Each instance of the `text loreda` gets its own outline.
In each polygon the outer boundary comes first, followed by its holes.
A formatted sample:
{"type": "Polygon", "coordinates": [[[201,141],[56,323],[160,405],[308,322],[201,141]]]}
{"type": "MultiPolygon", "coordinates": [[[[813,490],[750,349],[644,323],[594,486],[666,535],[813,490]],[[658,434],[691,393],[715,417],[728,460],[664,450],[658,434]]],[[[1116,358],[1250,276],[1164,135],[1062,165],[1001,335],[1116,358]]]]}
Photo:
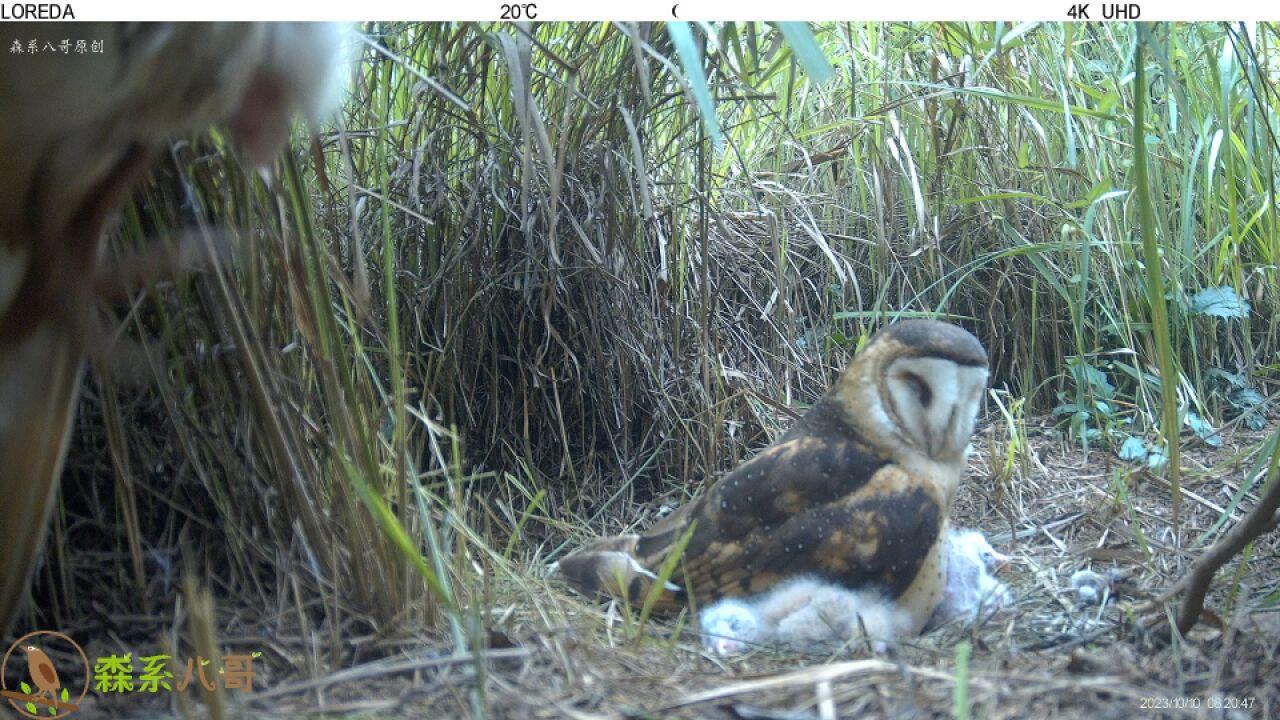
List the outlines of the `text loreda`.
{"type": "Polygon", "coordinates": [[[75,16],[71,4],[36,3],[18,3],[6,4],[0,3],[0,20],[74,20],[75,16]]]}

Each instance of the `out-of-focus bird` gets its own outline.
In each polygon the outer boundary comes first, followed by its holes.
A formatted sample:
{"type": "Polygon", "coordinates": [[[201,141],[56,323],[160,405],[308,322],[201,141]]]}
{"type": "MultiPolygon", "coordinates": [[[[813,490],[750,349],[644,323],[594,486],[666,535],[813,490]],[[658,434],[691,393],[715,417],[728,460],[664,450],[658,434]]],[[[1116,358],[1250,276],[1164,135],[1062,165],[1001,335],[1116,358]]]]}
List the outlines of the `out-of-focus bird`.
{"type": "Polygon", "coordinates": [[[1114,577],[1111,573],[1101,574],[1088,569],[1083,569],[1073,573],[1070,579],[1071,588],[1075,592],[1078,606],[1096,605],[1105,601],[1112,593],[1114,589],[1114,577]]]}
{"type": "Polygon", "coordinates": [[[169,140],[222,122],[231,129],[250,164],[265,163],[287,138],[293,112],[301,110],[313,117],[337,97],[343,26],[317,23],[214,24],[77,23],[73,24],[6,24],[8,35],[36,41],[83,40],[98,51],[0,53],[0,267],[0,623],[0,631],[6,629],[16,609],[45,530],[67,444],[80,377],[104,228],[169,140]]]}
{"type": "Polygon", "coordinates": [[[643,533],[600,540],[561,560],[555,568],[575,589],[586,594],[627,595],[633,602],[642,603],[665,559],[690,530],[688,542],[672,579],[680,588],[662,588],[655,604],[660,610],[680,607],[692,595],[703,608],[727,597],[755,596],[790,578],[810,576],[844,589],[880,591],[909,613],[912,633],[921,630],[944,590],[946,570],[942,534],[952,497],[965,471],[968,446],[988,372],[986,351],[972,333],[943,322],[910,320],[883,328],[858,352],[832,388],[780,439],[709,487],[701,496],[643,533]]]}
{"type": "Polygon", "coordinates": [[[37,690],[36,697],[46,697],[51,700],[57,700],[57,693],[61,686],[60,680],[53,662],[44,651],[33,645],[26,645],[21,648],[26,654],[28,665],[28,671],[37,690]]]}
{"type": "Polygon", "coordinates": [[[707,650],[720,655],[739,653],[752,644],[774,643],[804,649],[832,643],[853,641],[865,636],[878,649],[910,633],[912,622],[911,614],[876,590],[851,590],[811,577],[799,577],[788,580],[751,599],[726,598],[699,612],[699,623],[707,650]]]}
{"type": "Polygon", "coordinates": [[[1007,586],[995,578],[995,574],[1008,563],[1009,558],[995,550],[980,531],[950,529],[945,533],[947,575],[944,591],[926,626],[927,631],[956,620],[968,623],[979,622],[989,618],[1001,609],[1012,604],[1013,597],[1007,586]]]}

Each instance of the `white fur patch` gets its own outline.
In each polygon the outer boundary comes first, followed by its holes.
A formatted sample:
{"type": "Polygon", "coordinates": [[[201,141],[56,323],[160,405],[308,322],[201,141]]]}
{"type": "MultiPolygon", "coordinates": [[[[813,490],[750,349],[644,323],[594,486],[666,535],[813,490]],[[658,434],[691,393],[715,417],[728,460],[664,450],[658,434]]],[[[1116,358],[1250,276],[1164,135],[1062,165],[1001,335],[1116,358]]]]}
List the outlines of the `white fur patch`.
{"type": "Polygon", "coordinates": [[[970,530],[961,531],[949,529],[944,542],[948,578],[942,595],[925,629],[933,629],[953,621],[969,623],[986,620],[1000,610],[1012,604],[1014,598],[1007,587],[993,576],[993,572],[1008,561],[1007,557],[997,552],[981,532],[970,530]]]}
{"type": "Polygon", "coordinates": [[[787,581],[764,593],[747,599],[725,599],[700,612],[699,620],[707,649],[721,655],[739,652],[748,644],[775,642],[799,648],[807,648],[833,642],[848,642],[867,636],[879,650],[888,642],[910,635],[913,621],[910,613],[876,591],[849,589],[808,576],[787,581]]]}

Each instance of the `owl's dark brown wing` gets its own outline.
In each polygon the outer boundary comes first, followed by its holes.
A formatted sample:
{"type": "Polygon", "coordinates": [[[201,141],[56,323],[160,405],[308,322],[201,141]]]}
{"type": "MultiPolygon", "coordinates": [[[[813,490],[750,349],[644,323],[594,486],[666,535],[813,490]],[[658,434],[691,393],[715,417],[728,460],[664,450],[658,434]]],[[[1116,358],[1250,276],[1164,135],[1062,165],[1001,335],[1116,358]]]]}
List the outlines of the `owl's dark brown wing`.
{"type": "Polygon", "coordinates": [[[665,555],[693,520],[699,523],[685,555],[698,553],[712,541],[737,540],[763,527],[775,527],[800,511],[825,505],[858,490],[887,460],[858,440],[858,433],[844,421],[844,409],[834,397],[821,398],[783,437],[712,485],[699,499],[666,518],[641,536],[637,548],[638,557],[645,561],[665,555]]]}
{"type": "Polygon", "coordinates": [[[691,525],[693,529],[675,580],[700,601],[727,595],[751,594],[766,589],[782,577],[815,573],[851,588],[875,582],[896,593],[901,583],[889,576],[891,564],[910,572],[905,539],[936,535],[942,504],[928,479],[916,481],[859,440],[857,432],[845,422],[843,408],[831,396],[821,400],[781,439],[710,487],[702,497],[642,535],[635,546],[636,557],[644,568],[659,567],[691,525]]]}
{"type": "MultiPolygon", "coordinates": [[[[788,577],[812,575],[848,588],[878,587],[892,597],[899,597],[911,586],[941,533],[944,517],[944,500],[929,479],[915,478],[895,465],[885,465],[874,472],[858,489],[846,495],[796,511],[777,524],[757,524],[736,538],[717,532],[717,528],[742,526],[737,516],[725,524],[726,515],[699,514],[695,531],[672,580],[681,585],[702,605],[727,596],[756,595],[788,577]]],[[[642,557],[641,564],[647,566],[658,559],[642,557]]]]}
{"type": "Polygon", "coordinates": [[[583,594],[625,596],[636,606],[646,601],[668,556],[691,527],[692,533],[667,586],[655,595],[655,609],[671,611],[688,604],[690,594],[700,607],[724,597],[755,595],[788,578],[809,574],[848,588],[876,587],[910,608],[932,608],[934,599],[905,597],[914,593],[936,593],[942,578],[916,583],[923,571],[938,572],[928,561],[943,532],[945,500],[930,479],[914,477],[895,465],[883,465],[849,494],[799,509],[775,524],[743,522],[750,514],[727,513],[710,500],[715,494],[714,489],[643,536],[629,535],[597,542],[558,562],[558,572],[583,594]],[[647,542],[649,554],[639,552],[647,542]]]}

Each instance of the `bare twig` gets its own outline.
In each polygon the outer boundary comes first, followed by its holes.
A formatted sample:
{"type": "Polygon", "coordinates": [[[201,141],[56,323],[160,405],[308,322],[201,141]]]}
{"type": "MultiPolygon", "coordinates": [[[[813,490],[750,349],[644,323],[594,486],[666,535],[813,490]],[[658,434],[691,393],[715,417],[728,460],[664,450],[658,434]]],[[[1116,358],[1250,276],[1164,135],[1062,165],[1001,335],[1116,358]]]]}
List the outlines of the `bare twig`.
{"type": "Polygon", "coordinates": [[[1231,531],[1203,553],[1186,576],[1145,608],[1152,609],[1185,590],[1176,619],[1178,632],[1185,634],[1197,623],[1204,606],[1204,600],[1211,582],[1217,571],[1240,552],[1244,547],[1263,534],[1276,527],[1276,514],[1280,506],[1280,484],[1277,480],[1277,468],[1280,463],[1280,451],[1275,451],[1266,477],[1264,494],[1256,506],[1231,531]]]}

